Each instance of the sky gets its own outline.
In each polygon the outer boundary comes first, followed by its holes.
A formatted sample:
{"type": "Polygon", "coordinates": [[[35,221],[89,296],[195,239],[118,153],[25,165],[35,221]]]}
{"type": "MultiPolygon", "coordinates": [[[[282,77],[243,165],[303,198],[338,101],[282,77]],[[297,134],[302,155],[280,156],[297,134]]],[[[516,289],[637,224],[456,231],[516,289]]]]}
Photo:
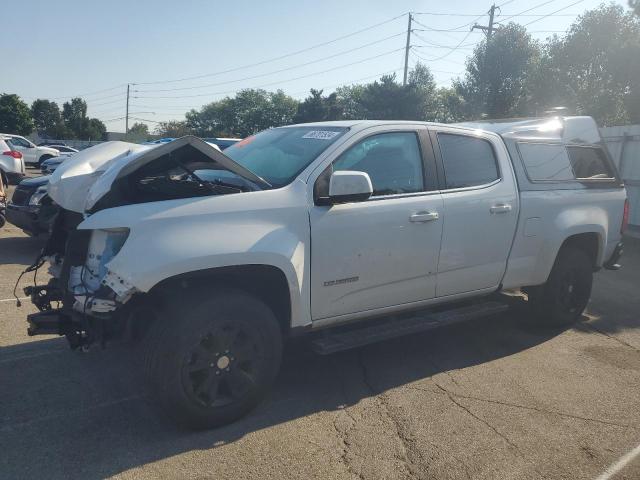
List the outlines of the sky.
{"type": "MultiPolygon", "coordinates": [[[[407,12],[415,12],[409,66],[421,61],[430,67],[438,84],[445,87],[464,72],[464,61],[484,35],[480,30],[468,31],[474,22],[487,25],[491,0],[451,0],[444,2],[405,0],[338,1],[311,2],[304,0],[252,1],[176,0],[113,0],[107,1],[68,0],[3,0],[3,11],[12,13],[3,23],[2,50],[9,53],[11,67],[0,76],[0,93],[16,93],[29,104],[38,97],[56,101],[60,105],[74,96],[80,96],[88,102],[88,114],[105,122],[109,131],[125,131],[126,87],[130,83],[130,124],[143,118],[153,131],[158,122],[184,118],[184,112],[246,88],[281,89],[295,98],[303,99],[311,88],[323,88],[326,95],[340,85],[371,82],[385,73],[396,73],[401,80],[408,18],[407,12]]],[[[527,26],[533,37],[542,40],[556,32],[561,35],[583,11],[599,6],[602,0],[497,0],[496,22],[512,20],[527,26]]],[[[613,1],[626,7],[626,0],[613,1]]]]}

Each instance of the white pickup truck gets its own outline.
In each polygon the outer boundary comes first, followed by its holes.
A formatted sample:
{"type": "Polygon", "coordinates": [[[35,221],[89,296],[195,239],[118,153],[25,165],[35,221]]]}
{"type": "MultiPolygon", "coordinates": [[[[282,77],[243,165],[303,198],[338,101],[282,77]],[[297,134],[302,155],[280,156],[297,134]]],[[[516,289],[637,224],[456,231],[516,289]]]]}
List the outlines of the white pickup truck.
{"type": "Polygon", "coordinates": [[[29,334],[65,334],[74,349],[123,337],[142,340],[153,399],[181,423],[198,429],[229,423],[249,411],[266,392],[278,373],[283,339],[300,334],[310,335],[318,352],[327,353],[504,310],[495,293],[520,288],[528,295],[533,321],[557,325],[570,323],[579,317],[589,301],[593,273],[604,267],[616,270],[622,250],[621,236],[628,216],[625,189],[601,141],[595,121],[588,117],[566,117],[449,125],[394,121],[348,121],[297,125],[267,130],[229,147],[222,153],[196,137],[184,137],[156,147],[109,141],[81,152],[68,159],[51,177],[48,194],[61,207],[50,240],[32,270],[49,261],[52,278],[49,284],[25,288],[40,312],[29,316],[29,334]]]}

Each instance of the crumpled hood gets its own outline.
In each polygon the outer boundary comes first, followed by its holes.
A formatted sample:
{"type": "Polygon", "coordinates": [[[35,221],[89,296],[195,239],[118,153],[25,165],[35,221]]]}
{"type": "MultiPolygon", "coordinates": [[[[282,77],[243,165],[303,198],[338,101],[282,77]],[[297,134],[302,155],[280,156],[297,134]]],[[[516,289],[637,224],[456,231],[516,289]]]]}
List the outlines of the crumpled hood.
{"type": "Polygon", "coordinates": [[[130,174],[139,168],[185,145],[190,144],[228,170],[259,185],[265,185],[265,181],[221,153],[217,148],[194,136],[185,136],[168,143],[157,145],[141,145],[119,141],[111,141],[94,146],[75,154],[63,162],[50,177],[48,192],[53,201],[66,210],[83,213],[91,209],[110,189],[116,179],[130,174]]]}

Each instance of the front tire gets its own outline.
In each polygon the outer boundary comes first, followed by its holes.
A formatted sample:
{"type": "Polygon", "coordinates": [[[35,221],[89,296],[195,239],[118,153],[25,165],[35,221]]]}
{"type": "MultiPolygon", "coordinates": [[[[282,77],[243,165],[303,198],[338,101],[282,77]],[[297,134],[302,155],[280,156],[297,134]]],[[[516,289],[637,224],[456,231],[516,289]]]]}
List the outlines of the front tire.
{"type": "Polygon", "coordinates": [[[565,326],[575,322],[579,319],[587,305],[591,294],[593,279],[593,263],[588,255],[582,250],[570,247],[564,247],[559,253],[548,279],[545,284],[527,289],[528,296],[535,322],[550,326],[565,326]]]}
{"type": "Polygon", "coordinates": [[[157,400],[161,408],[180,425],[197,430],[220,426],[232,422],[248,413],[262,400],[275,380],[280,366],[282,351],[282,338],[279,325],[273,312],[259,299],[238,290],[220,290],[215,293],[203,291],[188,298],[180,298],[178,306],[165,318],[151,328],[160,328],[161,332],[150,332],[151,351],[145,363],[152,399],[157,400]]]}

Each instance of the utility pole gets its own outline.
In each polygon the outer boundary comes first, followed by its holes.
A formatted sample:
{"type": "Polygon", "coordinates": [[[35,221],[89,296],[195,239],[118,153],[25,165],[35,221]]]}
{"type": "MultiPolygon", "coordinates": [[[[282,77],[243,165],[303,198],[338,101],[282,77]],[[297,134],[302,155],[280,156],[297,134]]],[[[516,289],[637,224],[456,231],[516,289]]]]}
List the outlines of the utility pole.
{"type": "Polygon", "coordinates": [[[403,86],[406,86],[407,81],[408,67],[408,63],[410,46],[410,42],[412,22],[412,15],[410,12],[408,15],[408,23],[406,43],[405,52],[404,72],[403,81],[403,86]]]}
{"type": "Polygon", "coordinates": [[[130,90],[130,84],[127,84],[126,108],[125,125],[125,134],[128,134],[129,112],[129,108],[130,90]]]}
{"type": "MultiPolygon", "coordinates": [[[[495,10],[500,7],[497,7],[493,4],[488,12],[489,16],[489,22],[488,26],[486,26],[475,24],[472,26],[471,30],[478,29],[485,31],[486,35],[486,45],[488,51],[492,35],[495,30],[494,24],[494,20],[495,10]]],[[[483,89],[484,90],[485,104],[485,108],[488,112],[490,109],[489,105],[490,103],[491,86],[490,83],[486,83],[483,89]]],[[[487,52],[485,52],[484,65],[484,69],[489,72],[489,56],[487,52]]]]}
{"type": "Polygon", "coordinates": [[[494,19],[495,11],[498,7],[493,4],[488,12],[489,16],[489,24],[490,25],[486,26],[475,24],[472,26],[471,30],[478,29],[485,31],[487,36],[487,40],[490,40],[492,35],[495,30],[494,25],[494,19]]]}

